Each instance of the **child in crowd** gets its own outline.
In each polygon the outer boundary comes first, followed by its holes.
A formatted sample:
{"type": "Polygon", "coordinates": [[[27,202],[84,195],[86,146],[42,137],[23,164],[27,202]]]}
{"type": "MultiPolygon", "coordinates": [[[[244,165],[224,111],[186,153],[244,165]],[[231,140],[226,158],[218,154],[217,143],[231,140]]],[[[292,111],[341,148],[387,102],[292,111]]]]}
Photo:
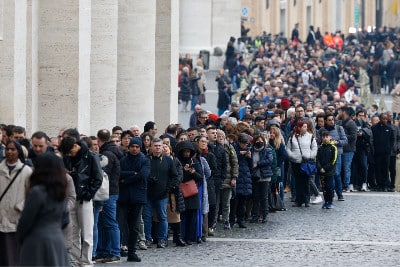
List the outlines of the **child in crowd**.
{"type": "Polygon", "coordinates": [[[332,203],[333,199],[333,176],[335,175],[336,167],[337,152],[337,148],[331,139],[331,136],[329,131],[326,130],[322,132],[322,143],[318,149],[316,160],[317,171],[320,176],[323,192],[325,202],[322,207],[324,209],[332,209],[333,207],[332,203]]]}

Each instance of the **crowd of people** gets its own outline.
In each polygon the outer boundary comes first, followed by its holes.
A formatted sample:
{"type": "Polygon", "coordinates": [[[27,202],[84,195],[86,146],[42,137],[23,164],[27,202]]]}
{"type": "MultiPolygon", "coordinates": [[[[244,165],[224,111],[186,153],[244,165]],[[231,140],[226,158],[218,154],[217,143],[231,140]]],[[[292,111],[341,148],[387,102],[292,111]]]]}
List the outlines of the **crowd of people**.
{"type": "Polygon", "coordinates": [[[297,24],[289,40],[281,36],[273,41],[267,38],[230,39],[227,47],[225,64],[216,77],[218,92],[218,115],[207,111],[200,106],[205,102],[206,84],[202,57],[193,66],[189,56],[180,60],[181,71],[179,81],[182,112],[192,111],[189,128],[183,129],[181,124],[172,123],[159,135],[156,122],[148,121],[142,131],[136,124],[127,130],[115,125],[112,130],[100,129],[95,136],[85,135],[72,128],[60,129],[58,137],[51,137],[39,130],[28,139],[24,127],[2,124],[0,134],[0,249],[2,253],[0,265],[91,265],[95,262],[111,263],[120,261],[126,255],[127,261],[141,262],[136,250],[146,250],[153,246],[162,249],[169,245],[184,246],[206,242],[209,236],[218,235],[218,231],[229,231],[234,227],[245,228],[251,223],[267,223],[269,212],[285,211],[285,192],[289,194],[294,208],[322,203],[324,209],[334,209],[333,200],[344,201],[343,192],[376,190],[386,192],[395,190],[396,172],[396,157],[400,150],[400,132],[397,119],[400,112],[399,55],[400,35],[397,30],[378,29],[372,34],[361,32],[353,38],[342,39],[340,31],[334,35],[336,41],[324,42],[330,38],[320,38],[311,26],[307,42],[300,42],[297,24]],[[378,95],[385,86],[393,98],[392,111],[384,111],[376,105],[365,106],[360,99],[362,90],[368,90],[378,95]],[[249,53],[249,46],[254,48],[254,53],[249,53]],[[171,232],[172,242],[168,241],[171,232]]]}

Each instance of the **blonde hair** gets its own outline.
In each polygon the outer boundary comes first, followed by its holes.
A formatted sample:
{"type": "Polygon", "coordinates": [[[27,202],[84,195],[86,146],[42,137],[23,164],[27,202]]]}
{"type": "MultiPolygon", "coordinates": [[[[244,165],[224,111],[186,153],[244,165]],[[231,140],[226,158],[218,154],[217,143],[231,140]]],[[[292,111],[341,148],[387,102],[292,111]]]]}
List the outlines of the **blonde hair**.
{"type": "Polygon", "coordinates": [[[282,142],[283,144],[283,137],[279,128],[277,127],[271,127],[270,130],[270,132],[273,132],[275,136],[275,139],[273,139],[274,148],[276,149],[280,149],[279,148],[281,144],[282,142]]]}

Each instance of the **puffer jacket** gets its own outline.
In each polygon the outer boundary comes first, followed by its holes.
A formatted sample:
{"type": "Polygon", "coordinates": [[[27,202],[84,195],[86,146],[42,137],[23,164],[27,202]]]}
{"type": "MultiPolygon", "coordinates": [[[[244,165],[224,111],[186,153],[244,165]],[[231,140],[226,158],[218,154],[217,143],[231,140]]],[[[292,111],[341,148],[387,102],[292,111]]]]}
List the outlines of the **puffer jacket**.
{"type": "Polygon", "coordinates": [[[236,194],[241,195],[247,196],[252,194],[252,186],[251,171],[253,164],[253,160],[245,155],[241,155],[239,146],[236,142],[234,145],[238,159],[239,173],[237,180],[236,187],[236,194]]]}
{"type": "Polygon", "coordinates": [[[119,195],[118,202],[126,205],[139,203],[144,205],[147,201],[147,184],[150,173],[150,163],[149,158],[142,153],[135,155],[128,153],[128,155],[123,157],[120,164],[121,168],[119,184],[119,195]]]}
{"type": "MultiPolygon", "coordinates": [[[[24,206],[25,194],[26,188],[28,187],[29,179],[32,173],[32,169],[28,166],[26,164],[21,171],[19,175],[11,186],[0,203],[0,232],[7,233],[16,232],[17,228],[18,221],[21,215],[24,206]]],[[[9,169],[6,163],[6,160],[3,160],[0,164],[0,195],[4,192],[5,189],[14,177],[19,170],[23,167],[23,164],[19,159],[15,168],[9,174],[9,169]]]]}
{"type": "MultiPolygon", "coordinates": [[[[273,175],[272,166],[274,159],[272,147],[266,146],[261,149],[261,150],[257,151],[255,148],[252,153],[253,155],[258,152],[259,157],[259,161],[255,162],[257,166],[254,169],[259,168],[261,177],[260,181],[265,181],[263,180],[271,181],[271,179],[273,175]]],[[[275,164],[276,166],[276,161],[275,164]]]]}
{"type": "Polygon", "coordinates": [[[224,149],[226,157],[226,163],[227,168],[226,172],[226,176],[220,188],[223,189],[228,189],[232,188],[231,183],[232,179],[236,180],[239,174],[239,168],[237,155],[234,146],[226,142],[224,145],[224,149]]]}
{"type": "Polygon", "coordinates": [[[315,138],[309,133],[307,132],[303,135],[299,135],[297,138],[293,136],[289,137],[287,144],[286,150],[290,161],[296,163],[301,163],[304,159],[311,160],[315,159],[317,152],[318,147],[315,138]],[[301,146],[301,150],[300,152],[300,148],[301,146]]]}

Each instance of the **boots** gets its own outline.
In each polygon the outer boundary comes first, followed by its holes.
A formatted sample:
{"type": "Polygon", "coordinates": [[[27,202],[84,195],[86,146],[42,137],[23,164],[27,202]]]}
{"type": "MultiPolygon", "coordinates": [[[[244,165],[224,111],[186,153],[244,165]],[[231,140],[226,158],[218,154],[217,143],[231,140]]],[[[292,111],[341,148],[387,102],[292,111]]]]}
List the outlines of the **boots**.
{"type": "Polygon", "coordinates": [[[181,222],[172,224],[173,236],[173,241],[176,245],[181,247],[186,246],[186,244],[181,238],[181,222]]]}

